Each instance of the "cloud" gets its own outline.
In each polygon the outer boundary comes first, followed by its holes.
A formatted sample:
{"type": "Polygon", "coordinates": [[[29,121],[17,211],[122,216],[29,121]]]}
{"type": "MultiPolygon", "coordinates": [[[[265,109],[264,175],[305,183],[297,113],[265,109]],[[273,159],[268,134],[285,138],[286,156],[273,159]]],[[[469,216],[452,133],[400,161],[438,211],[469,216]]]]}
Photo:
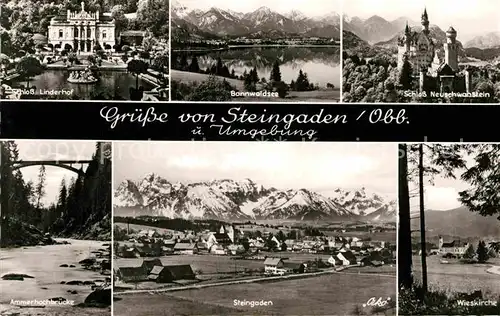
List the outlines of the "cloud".
{"type": "Polygon", "coordinates": [[[462,205],[458,200],[459,196],[459,192],[456,188],[452,187],[445,187],[425,186],[425,197],[426,209],[435,210],[448,210],[460,207],[462,205]]]}
{"type": "Polygon", "coordinates": [[[369,187],[378,190],[397,192],[397,148],[395,144],[320,143],[262,142],[173,142],[154,143],[150,142],[141,144],[119,143],[114,145],[119,148],[119,158],[114,157],[115,185],[124,180],[137,180],[146,174],[152,172],[160,175],[171,181],[190,182],[207,181],[215,179],[231,179],[238,180],[249,178],[262,185],[283,188],[305,188],[317,190],[329,190],[341,187],[352,188],[369,187]],[[134,153],[146,152],[146,148],[151,155],[138,155],[134,153]]]}

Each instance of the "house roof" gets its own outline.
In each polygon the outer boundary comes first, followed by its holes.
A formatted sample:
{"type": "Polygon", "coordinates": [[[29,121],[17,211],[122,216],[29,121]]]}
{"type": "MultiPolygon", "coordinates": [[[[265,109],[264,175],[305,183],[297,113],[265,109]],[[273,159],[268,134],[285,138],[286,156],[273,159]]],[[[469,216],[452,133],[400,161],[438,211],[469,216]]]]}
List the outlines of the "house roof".
{"type": "Polygon", "coordinates": [[[154,266],[152,270],[151,269],[150,274],[156,274],[156,275],[161,273],[161,272],[164,268],[164,266],[154,266]]]}
{"type": "Polygon", "coordinates": [[[145,259],[142,264],[142,267],[144,267],[150,270],[155,266],[161,266],[163,265],[160,259],[156,258],[154,259],[145,259]]]}
{"type": "Polygon", "coordinates": [[[215,237],[217,241],[222,240],[229,240],[231,239],[227,233],[215,233],[214,236],[215,237]]]}
{"type": "Polygon", "coordinates": [[[162,271],[166,270],[167,271],[171,274],[173,279],[175,280],[182,279],[187,279],[194,278],[195,274],[192,269],[190,265],[172,265],[168,266],[164,266],[162,271]]]}
{"type": "Polygon", "coordinates": [[[442,247],[450,248],[451,247],[463,247],[467,245],[467,243],[459,240],[453,240],[452,242],[444,243],[443,242],[442,247]]]}
{"type": "Polygon", "coordinates": [[[281,258],[275,258],[269,257],[265,259],[264,263],[265,265],[269,265],[273,266],[278,265],[281,261],[283,264],[283,262],[281,258]]]}
{"type": "Polygon", "coordinates": [[[145,276],[145,272],[143,268],[141,267],[121,267],[118,269],[120,274],[124,277],[136,277],[145,276]]]}

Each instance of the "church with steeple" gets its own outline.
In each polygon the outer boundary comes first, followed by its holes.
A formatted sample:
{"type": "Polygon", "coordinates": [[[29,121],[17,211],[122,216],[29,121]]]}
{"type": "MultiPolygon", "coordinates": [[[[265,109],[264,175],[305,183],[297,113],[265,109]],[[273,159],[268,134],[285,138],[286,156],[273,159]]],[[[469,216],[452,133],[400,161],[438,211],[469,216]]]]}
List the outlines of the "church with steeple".
{"type": "Polygon", "coordinates": [[[397,59],[398,69],[401,71],[406,61],[410,64],[412,71],[412,77],[419,80],[419,90],[422,91],[427,87],[432,86],[438,91],[442,93],[455,92],[470,92],[470,73],[466,70],[461,74],[458,61],[460,47],[457,41],[457,32],[454,28],[450,26],[446,33],[446,41],[443,45],[444,58],[438,55],[439,46],[437,47],[431,35],[429,17],[425,8],[421,18],[422,31],[413,31],[407,23],[403,34],[398,40],[398,55],[397,59]]]}

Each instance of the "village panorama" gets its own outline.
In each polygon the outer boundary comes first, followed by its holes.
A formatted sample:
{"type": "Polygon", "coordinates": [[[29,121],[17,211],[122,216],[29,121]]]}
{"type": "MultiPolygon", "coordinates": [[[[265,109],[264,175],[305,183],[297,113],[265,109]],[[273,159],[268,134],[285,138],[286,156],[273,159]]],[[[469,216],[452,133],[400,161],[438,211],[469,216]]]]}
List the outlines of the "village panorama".
{"type": "Polygon", "coordinates": [[[168,314],[225,315],[272,314],[283,315],[312,313],[316,315],[349,314],[359,311],[370,314],[382,311],[395,312],[395,284],[396,216],[395,201],[364,188],[352,189],[337,188],[326,194],[307,189],[295,189],[268,187],[247,179],[236,180],[226,179],[186,182],[171,180],[158,169],[158,174],[152,173],[115,182],[114,201],[114,314],[120,315],[159,315],[164,312],[168,314]],[[383,307],[372,306],[362,307],[370,300],[381,300],[383,307]]]}

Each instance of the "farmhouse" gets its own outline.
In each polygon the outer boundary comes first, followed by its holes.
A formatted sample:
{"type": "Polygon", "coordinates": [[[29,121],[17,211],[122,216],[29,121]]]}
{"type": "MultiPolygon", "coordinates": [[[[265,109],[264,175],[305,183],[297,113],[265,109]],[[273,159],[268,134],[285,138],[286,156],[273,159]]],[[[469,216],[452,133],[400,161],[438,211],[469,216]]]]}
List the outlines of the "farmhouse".
{"type": "Polygon", "coordinates": [[[283,264],[284,270],[288,273],[302,273],[306,272],[306,265],[302,263],[284,262],[284,266],[283,264]]]}
{"type": "Polygon", "coordinates": [[[141,266],[144,270],[146,275],[149,274],[153,267],[158,266],[163,266],[163,265],[160,259],[156,258],[157,259],[150,259],[144,260],[141,266]]]}
{"type": "Polygon", "coordinates": [[[144,270],[143,267],[119,267],[121,268],[117,269],[116,274],[117,278],[122,281],[127,283],[134,282],[139,282],[147,280],[147,275],[144,270]]]}
{"type": "Polygon", "coordinates": [[[220,245],[216,244],[212,246],[211,246],[210,250],[209,250],[211,254],[220,255],[225,255],[226,253],[225,249],[220,245]]]}
{"type": "Polygon", "coordinates": [[[131,248],[126,248],[122,250],[121,256],[124,258],[139,258],[141,255],[139,250],[135,247],[129,247],[131,248]]]}
{"type": "Polygon", "coordinates": [[[340,252],[337,254],[337,258],[341,261],[342,261],[342,265],[346,265],[345,266],[349,265],[353,265],[357,264],[357,260],[355,256],[352,252],[348,251],[344,251],[346,252],[340,252]]]}
{"type": "Polygon", "coordinates": [[[337,255],[333,255],[329,257],[327,261],[330,265],[335,266],[339,266],[343,265],[343,261],[338,258],[337,255]]]}
{"type": "Polygon", "coordinates": [[[176,243],[174,247],[174,254],[179,254],[192,255],[198,252],[198,249],[196,244],[194,243],[186,243],[182,242],[180,243],[176,243]]]}
{"type": "Polygon", "coordinates": [[[265,268],[265,273],[270,274],[276,274],[280,271],[278,270],[282,270],[284,266],[284,263],[282,259],[281,258],[277,258],[267,257],[264,262],[265,268]]]}
{"type": "Polygon", "coordinates": [[[219,231],[220,234],[226,234],[229,238],[231,242],[229,243],[233,243],[235,238],[235,234],[234,229],[232,225],[229,225],[225,226],[221,226],[220,230],[219,231]]]}
{"type": "Polygon", "coordinates": [[[227,246],[233,243],[233,241],[230,236],[226,233],[214,233],[213,236],[215,240],[215,244],[216,243],[223,246],[227,246]]]}
{"type": "Polygon", "coordinates": [[[463,256],[468,248],[469,247],[469,243],[460,241],[461,240],[454,240],[451,242],[444,242],[443,238],[440,235],[439,240],[439,252],[442,254],[448,254],[448,253],[459,256],[463,256]]]}
{"type": "Polygon", "coordinates": [[[160,283],[167,283],[179,280],[192,280],[196,278],[195,274],[192,269],[190,265],[173,265],[169,266],[154,266],[148,276],[148,279],[160,283]]]}

